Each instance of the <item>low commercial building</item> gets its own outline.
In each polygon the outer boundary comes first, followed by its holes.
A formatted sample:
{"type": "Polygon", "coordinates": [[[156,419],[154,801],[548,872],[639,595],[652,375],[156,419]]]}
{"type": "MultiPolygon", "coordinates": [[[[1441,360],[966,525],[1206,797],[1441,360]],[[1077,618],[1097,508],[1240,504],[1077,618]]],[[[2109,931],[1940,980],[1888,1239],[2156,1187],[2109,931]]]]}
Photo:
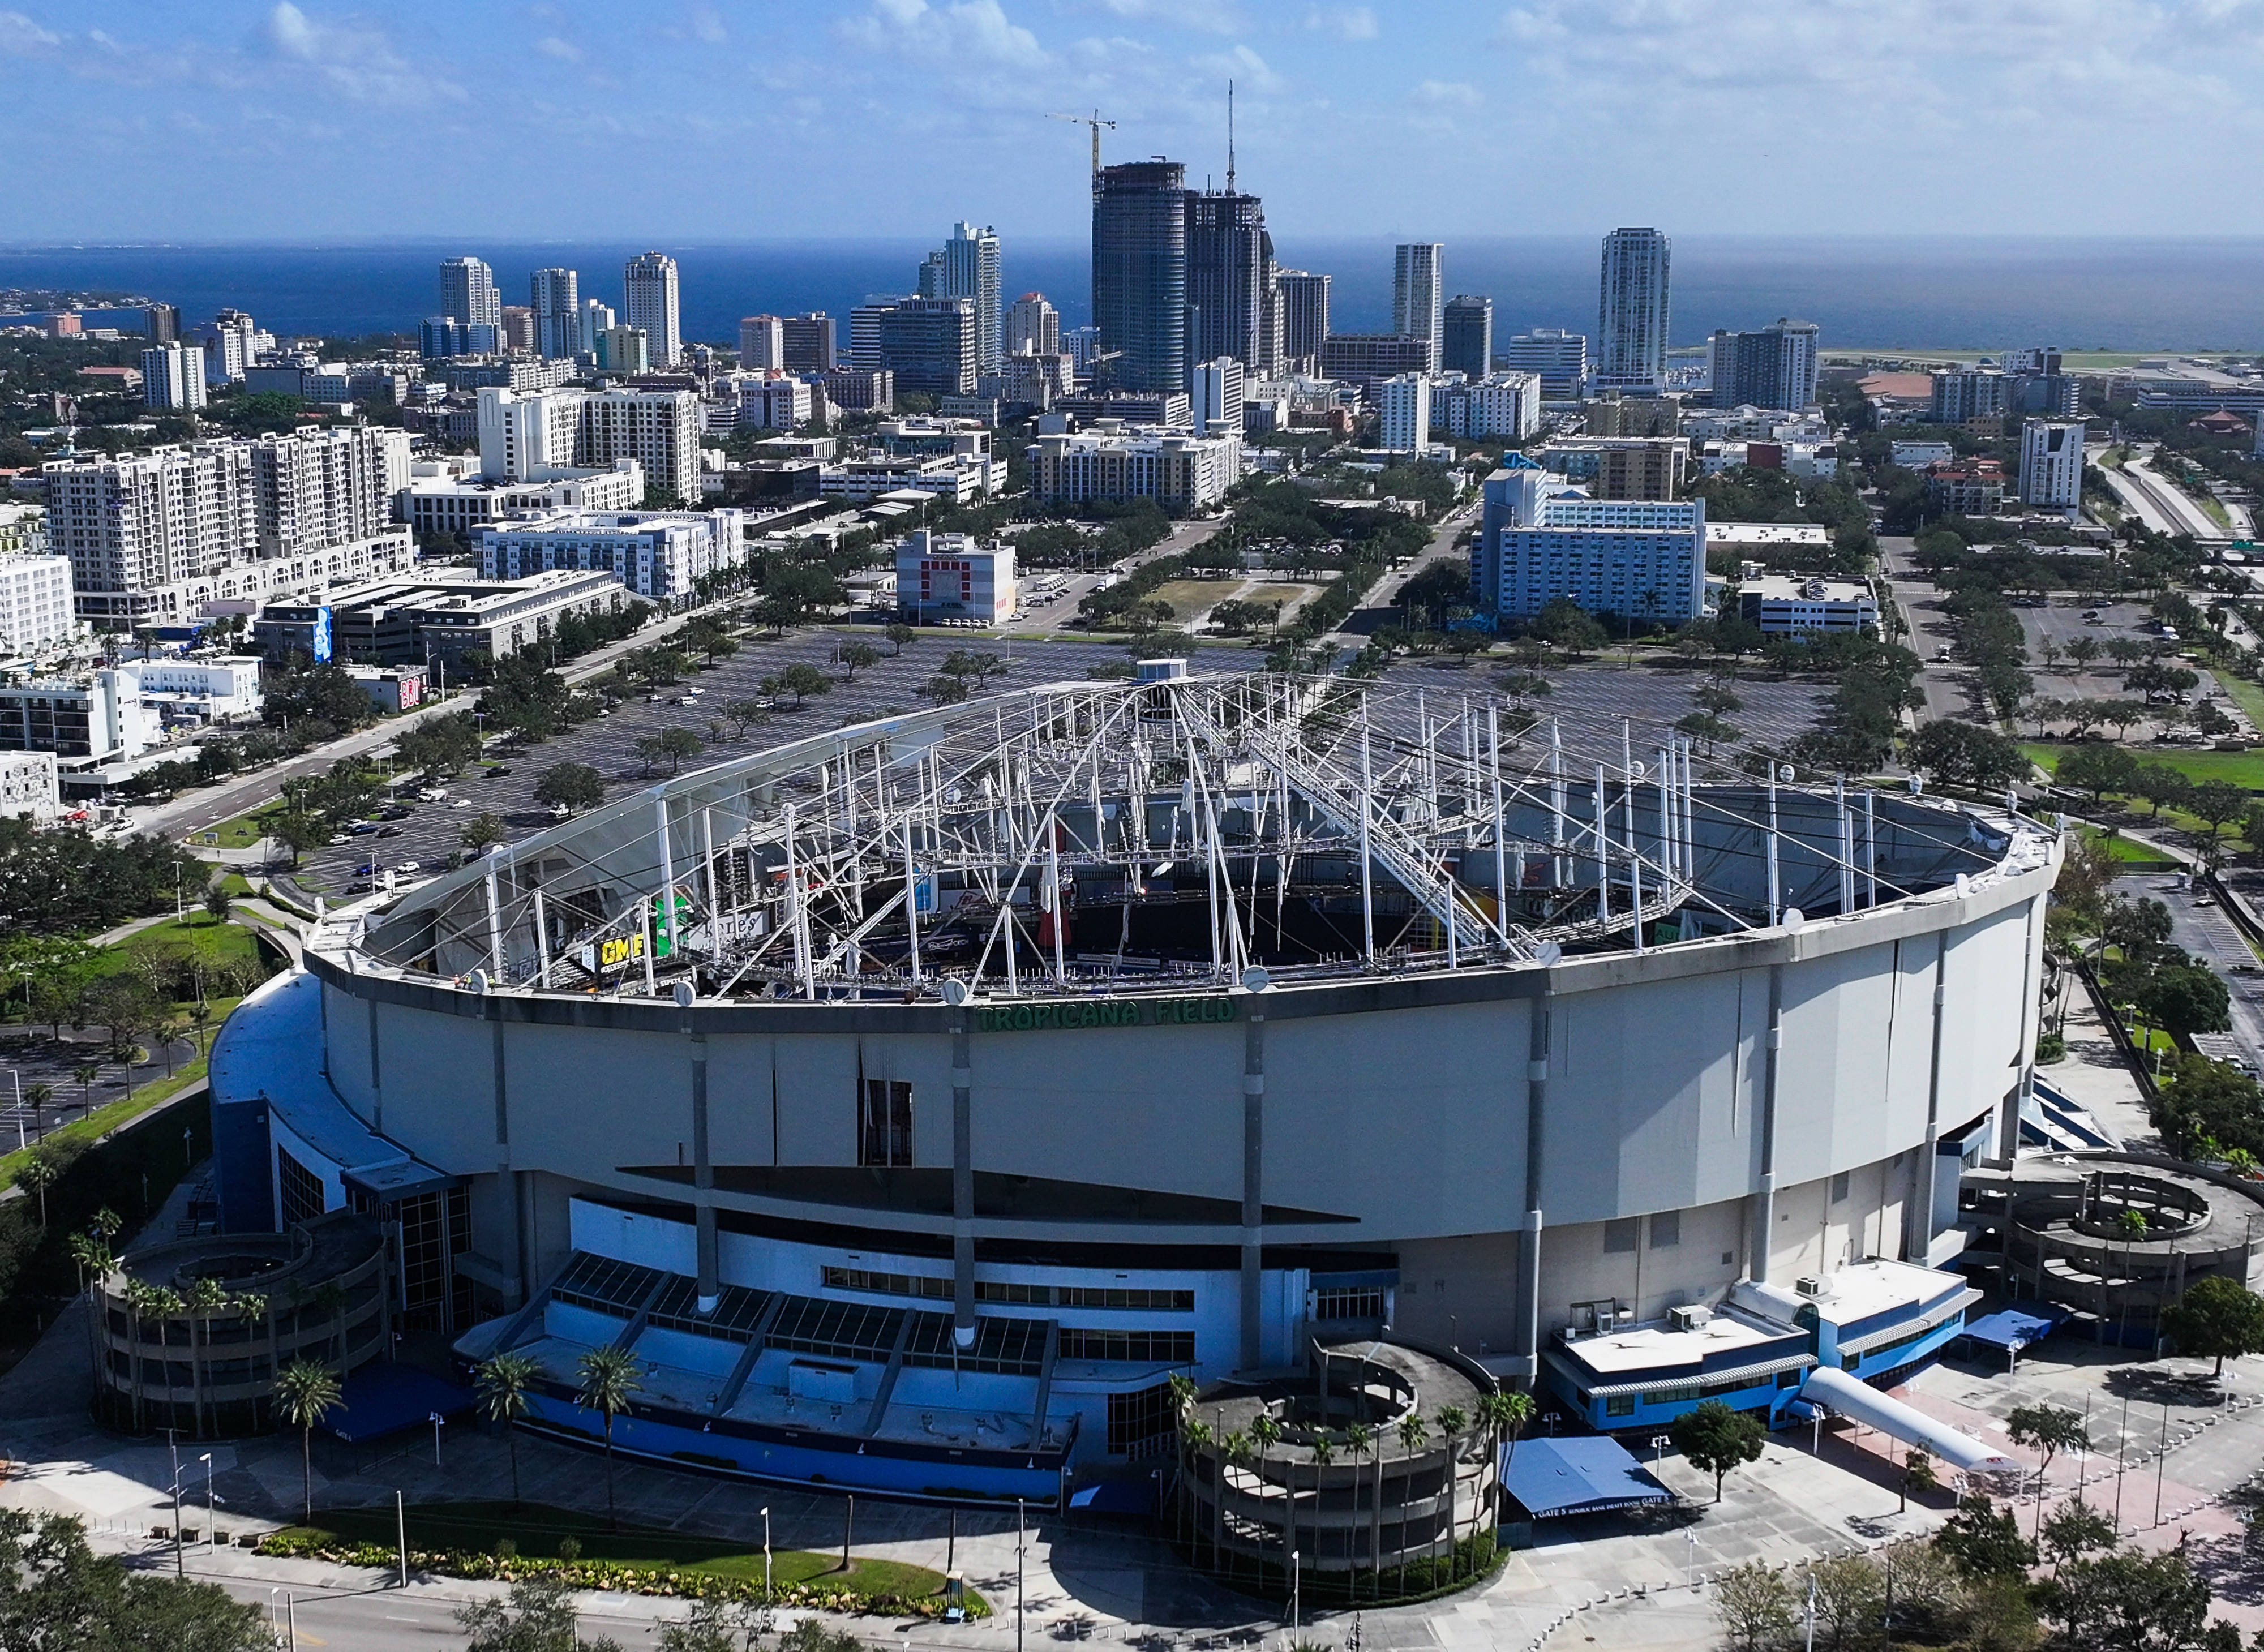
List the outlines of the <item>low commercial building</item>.
{"type": "Polygon", "coordinates": [[[13,555],[0,554],[0,656],[34,656],[76,636],[79,628],[75,612],[71,563],[66,556],[13,555]]]}
{"type": "Polygon", "coordinates": [[[689,601],[700,580],[718,571],[745,565],[744,513],[729,508],[703,512],[568,512],[489,526],[478,537],[482,575],[490,580],[512,580],[556,569],[605,570],[637,596],[670,606],[689,601]]]}
{"type": "Polygon", "coordinates": [[[642,467],[635,460],[624,460],[606,467],[574,470],[544,480],[516,482],[483,478],[460,461],[417,461],[410,482],[395,497],[399,518],[418,534],[449,533],[468,540],[483,527],[527,512],[548,514],[570,511],[613,511],[636,509],[642,504],[645,484],[642,467]]]}
{"type": "Polygon", "coordinates": [[[497,660],[540,645],[568,615],[616,612],[630,598],[610,571],[558,571],[513,580],[397,578],[267,605],[253,624],[254,644],[271,659],[296,652],[316,658],[388,665],[428,662],[441,669],[460,668],[463,656],[476,651],[497,660]]]}
{"type": "Polygon", "coordinates": [[[964,504],[1005,486],[1005,465],[986,457],[955,453],[897,456],[881,453],[825,466],[820,475],[820,496],[863,504],[899,489],[911,489],[964,504]]]}
{"type": "Polygon", "coordinates": [[[259,657],[233,655],[214,659],[149,659],[122,663],[114,670],[123,684],[140,698],[145,720],[164,728],[186,724],[225,723],[258,715],[264,704],[259,657]]]}
{"type": "Polygon", "coordinates": [[[146,717],[135,685],[118,670],[109,669],[70,678],[40,679],[0,685],[0,751],[49,752],[65,768],[138,757],[156,738],[153,722],[146,717]]]}
{"type": "MultiPolygon", "coordinates": [[[[1193,428],[1193,402],[1188,393],[1178,391],[1146,393],[1120,390],[1066,395],[1056,399],[1049,413],[1061,419],[1060,431],[1092,426],[1107,419],[1121,424],[1185,429],[1193,428]]],[[[1041,424],[1040,433],[1052,433],[1048,425],[1041,424]]]]}
{"type": "Polygon", "coordinates": [[[413,708],[425,701],[427,674],[422,663],[386,666],[348,664],[342,669],[368,696],[381,713],[397,713],[413,708]]]}
{"type": "Polygon", "coordinates": [[[1200,437],[1183,431],[1100,429],[1072,434],[1042,435],[1028,449],[1032,496],[1049,504],[1122,502],[1147,497],[1172,515],[1189,515],[1219,504],[1240,475],[1242,444],[1238,433],[1224,432],[1200,437]]]}
{"type": "Polygon", "coordinates": [[[1818,576],[1757,575],[1745,579],[1738,588],[1738,615],[1769,636],[1817,633],[1847,634],[1876,631],[1879,608],[1870,584],[1860,579],[1838,579],[1818,576]]]}
{"type": "Polygon", "coordinates": [[[1014,548],[1004,540],[983,544],[966,533],[932,533],[923,528],[914,532],[898,545],[896,559],[896,605],[901,613],[921,624],[952,619],[973,619],[985,624],[997,624],[1013,613],[1017,601],[1014,548]]]}
{"type": "Polygon", "coordinates": [[[50,824],[59,816],[61,806],[58,764],[54,753],[40,751],[0,751],[0,818],[28,819],[35,824],[50,824]]]}

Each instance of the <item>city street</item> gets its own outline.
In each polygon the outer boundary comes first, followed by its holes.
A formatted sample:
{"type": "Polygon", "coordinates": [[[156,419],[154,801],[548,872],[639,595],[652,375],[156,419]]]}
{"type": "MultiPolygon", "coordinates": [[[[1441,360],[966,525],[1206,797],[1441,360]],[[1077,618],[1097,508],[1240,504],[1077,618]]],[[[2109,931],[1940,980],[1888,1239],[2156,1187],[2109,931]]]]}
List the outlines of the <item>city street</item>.
{"type": "Polygon", "coordinates": [[[2199,504],[2144,463],[2155,449],[2152,444],[2130,448],[2124,466],[2113,469],[2099,463],[2106,450],[2105,444],[2086,448],[2086,461],[2099,469],[2118,499],[2150,529],[2169,535],[2188,533],[2201,540],[2226,540],[2233,537],[2199,504]]]}

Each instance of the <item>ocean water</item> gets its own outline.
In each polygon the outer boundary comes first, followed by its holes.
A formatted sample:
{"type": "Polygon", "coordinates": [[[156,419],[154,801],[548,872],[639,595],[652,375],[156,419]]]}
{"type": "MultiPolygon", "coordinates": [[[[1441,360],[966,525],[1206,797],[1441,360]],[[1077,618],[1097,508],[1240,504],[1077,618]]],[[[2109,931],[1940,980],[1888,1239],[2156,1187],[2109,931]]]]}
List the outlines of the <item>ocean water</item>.
{"type": "MultiPolygon", "coordinates": [[[[1825,346],[2004,348],[2045,343],[2072,350],[2264,349],[2264,239],[1712,238],[1688,235],[1674,242],[1672,337],[1695,344],[1716,326],[1752,327],[1787,315],[1818,322],[1825,346]]],[[[392,241],[353,245],[0,246],[0,286],[120,290],[177,304],[192,322],[234,305],[279,333],[356,334],[410,329],[437,308],[440,258],[472,251],[493,264],[505,302],[524,302],[530,270],[559,264],[580,271],[582,293],[619,307],[623,264],[645,246],[622,243],[491,244],[392,241]]],[[[839,317],[870,293],[910,292],[928,243],[911,239],[685,243],[663,247],[679,261],[686,337],[735,343],[740,315],[824,309],[839,317]]],[[[1491,295],[1498,337],[1537,325],[1594,330],[1597,241],[1590,237],[1495,237],[1447,242],[1447,291],[1491,295]]],[[[1392,256],[1389,241],[1279,236],[1276,253],[1285,265],[1332,273],[1333,321],[1341,330],[1380,330],[1389,324],[1392,256]]],[[[1001,256],[1005,294],[1043,291],[1072,327],[1089,319],[1089,262],[1081,242],[1006,239],[1001,256]]]]}

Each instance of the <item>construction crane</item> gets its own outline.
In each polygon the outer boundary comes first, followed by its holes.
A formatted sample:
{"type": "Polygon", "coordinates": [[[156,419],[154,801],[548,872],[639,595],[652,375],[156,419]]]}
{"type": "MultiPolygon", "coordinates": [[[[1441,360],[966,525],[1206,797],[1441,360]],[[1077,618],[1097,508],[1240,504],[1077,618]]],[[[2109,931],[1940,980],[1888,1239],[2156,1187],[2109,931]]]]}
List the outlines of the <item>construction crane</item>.
{"type": "Polygon", "coordinates": [[[1104,127],[1114,129],[1118,124],[1115,120],[1100,119],[1096,109],[1090,117],[1049,112],[1047,118],[1087,126],[1091,129],[1092,185],[1095,191],[1099,189],[1101,171],[1099,131],[1104,127]]]}

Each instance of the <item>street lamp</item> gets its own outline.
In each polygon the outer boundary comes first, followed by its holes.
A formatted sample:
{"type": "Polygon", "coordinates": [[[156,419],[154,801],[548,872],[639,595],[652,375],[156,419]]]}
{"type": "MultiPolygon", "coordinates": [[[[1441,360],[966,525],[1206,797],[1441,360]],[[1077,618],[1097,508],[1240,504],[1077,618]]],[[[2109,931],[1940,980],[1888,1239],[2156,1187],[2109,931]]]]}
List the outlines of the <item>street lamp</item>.
{"type": "Polygon", "coordinates": [[[760,1511],[764,1524],[764,1548],[765,1583],[764,1593],[766,1605],[771,1601],[773,1590],[772,1576],[771,1512],[769,1506],[764,1506],[760,1511]]]}
{"type": "Polygon", "coordinates": [[[437,1410],[428,1414],[428,1420],[433,1427],[433,1447],[436,1468],[441,1466],[440,1445],[442,1426],[444,1422],[443,1417],[437,1410]]]}
{"type": "Polygon", "coordinates": [[[1290,1554],[1292,1564],[1292,1634],[1293,1641],[1299,1631],[1301,1618],[1301,1551],[1293,1549],[1290,1554]]]}
{"type": "Polygon", "coordinates": [[[206,1534],[208,1550],[216,1547],[214,1531],[214,1508],[213,1455],[208,1453],[200,1454],[199,1460],[205,1465],[207,1485],[207,1523],[206,1534]]]}

